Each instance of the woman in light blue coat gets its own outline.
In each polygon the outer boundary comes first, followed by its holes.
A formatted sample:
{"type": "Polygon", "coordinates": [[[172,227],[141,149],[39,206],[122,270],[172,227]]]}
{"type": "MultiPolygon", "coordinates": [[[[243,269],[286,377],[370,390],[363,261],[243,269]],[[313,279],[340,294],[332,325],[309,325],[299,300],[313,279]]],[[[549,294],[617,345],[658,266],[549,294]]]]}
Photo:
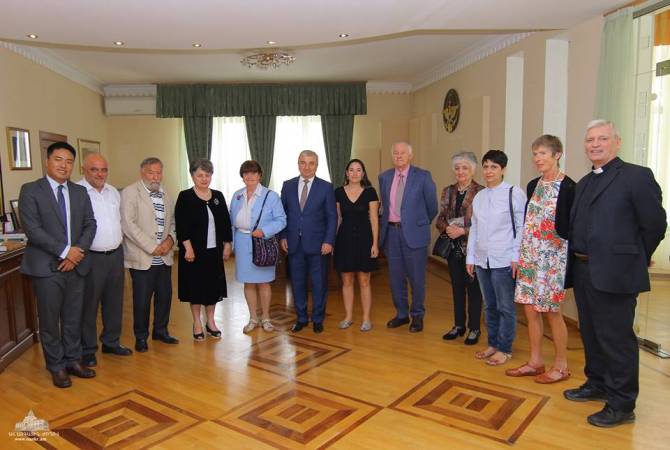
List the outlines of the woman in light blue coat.
{"type": "Polygon", "coordinates": [[[244,284],[244,291],[250,315],[250,320],[244,328],[244,333],[249,333],[259,325],[257,310],[258,300],[260,296],[262,314],[260,325],[268,333],[274,329],[270,320],[269,311],[271,300],[271,291],[270,284],[275,278],[275,266],[259,267],[253,264],[252,257],[252,243],[251,236],[269,238],[277,234],[286,227],[286,216],[279,195],[261,185],[262,169],[258,162],[252,160],[244,162],[240,168],[240,174],[246,186],[234,193],[231,203],[231,217],[234,233],[233,240],[236,270],[236,279],[244,284]],[[254,228],[260,214],[260,220],[258,226],[254,228]]]}

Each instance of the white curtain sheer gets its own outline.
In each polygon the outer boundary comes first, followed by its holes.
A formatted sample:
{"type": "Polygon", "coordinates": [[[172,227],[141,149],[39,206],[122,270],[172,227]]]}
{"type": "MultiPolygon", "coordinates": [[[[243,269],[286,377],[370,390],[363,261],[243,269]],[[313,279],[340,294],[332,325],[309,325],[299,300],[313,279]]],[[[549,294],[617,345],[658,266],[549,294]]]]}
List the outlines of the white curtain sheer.
{"type": "Polygon", "coordinates": [[[244,161],[251,159],[244,117],[214,117],[213,122],[211,160],[214,167],[211,188],[221,190],[229,206],[233,192],[245,186],[239,174],[239,168],[244,161]]]}
{"type": "Polygon", "coordinates": [[[276,121],[276,127],[273,164],[270,188],[276,192],[280,193],[283,182],[299,175],[297,163],[299,153],[303,150],[308,149],[317,153],[319,157],[319,165],[317,171],[317,177],[330,181],[328,168],[323,139],[320,116],[277,116],[276,121]]]}

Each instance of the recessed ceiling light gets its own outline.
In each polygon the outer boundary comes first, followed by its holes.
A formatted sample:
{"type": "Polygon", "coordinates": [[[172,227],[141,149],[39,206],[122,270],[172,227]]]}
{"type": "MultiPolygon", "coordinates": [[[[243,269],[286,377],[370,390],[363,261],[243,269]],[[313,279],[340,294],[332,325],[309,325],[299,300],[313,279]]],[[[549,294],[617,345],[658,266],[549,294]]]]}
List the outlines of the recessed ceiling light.
{"type": "Polygon", "coordinates": [[[37,39],[38,37],[38,35],[34,34],[28,34],[27,37],[31,39],[37,39]]]}
{"type": "Polygon", "coordinates": [[[198,43],[193,43],[192,46],[196,48],[198,48],[202,47],[202,44],[198,43]]]}
{"type": "Polygon", "coordinates": [[[119,46],[123,46],[124,44],[124,42],[120,41],[116,41],[115,40],[114,45],[119,46]]]}
{"type": "Polygon", "coordinates": [[[277,42],[276,41],[268,40],[267,43],[269,45],[275,45],[277,42]]]}
{"type": "Polygon", "coordinates": [[[341,33],[343,34],[339,34],[340,39],[341,38],[345,38],[350,36],[350,35],[346,33],[341,33]]]}

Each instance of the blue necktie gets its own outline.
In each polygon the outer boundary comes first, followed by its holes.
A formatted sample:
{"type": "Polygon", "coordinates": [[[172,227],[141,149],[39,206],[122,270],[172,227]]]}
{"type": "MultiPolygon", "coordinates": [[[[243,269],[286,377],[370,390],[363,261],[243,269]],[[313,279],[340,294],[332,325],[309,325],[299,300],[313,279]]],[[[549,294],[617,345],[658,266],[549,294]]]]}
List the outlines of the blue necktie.
{"type": "Polygon", "coordinates": [[[65,228],[65,235],[66,241],[68,241],[67,220],[67,213],[64,195],[63,190],[64,186],[59,184],[58,189],[58,201],[60,209],[61,215],[65,228]]]}

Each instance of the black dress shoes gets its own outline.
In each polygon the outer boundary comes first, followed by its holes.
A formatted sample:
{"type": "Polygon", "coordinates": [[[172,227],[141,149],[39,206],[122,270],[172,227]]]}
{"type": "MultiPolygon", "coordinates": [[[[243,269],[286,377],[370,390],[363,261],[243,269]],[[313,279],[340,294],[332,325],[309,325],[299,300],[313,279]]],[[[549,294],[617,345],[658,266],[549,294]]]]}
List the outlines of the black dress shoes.
{"type": "Polygon", "coordinates": [[[119,345],[115,347],[107,346],[103,344],[102,347],[102,353],[106,353],[111,354],[122,356],[128,356],[132,354],[132,350],[128,348],[121,345],[119,345]]]}
{"type": "Polygon", "coordinates": [[[478,343],[481,332],[480,330],[470,330],[464,342],[465,345],[474,345],[478,343]]]}
{"type": "Polygon", "coordinates": [[[66,370],[69,375],[73,375],[80,378],[92,378],[96,376],[96,372],[89,368],[82,366],[79,362],[75,362],[72,366],[67,366],[66,370]]]}
{"type": "Polygon", "coordinates": [[[412,320],[411,324],[409,328],[409,331],[413,333],[420,332],[423,330],[423,317],[413,317],[412,320]]]}
{"type": "Polygon", "coordinates": [[[71,387],[72,383],[67,371],[64,368],[57,371],[51,373],[54,386],[61,388],[66,388],[71,387]]]}
{"type": "Polygon", "coordinates": [[[153,340],[157,340],[167,344],[178,344],[179,340],[176,338],[168,334],[156,335],[155,334],[151,336],[153,340]]]}
{"type": "Polygon", "coordinates": [[[87,355],[82,355],[81,360],[81,364],[86,367],[96,367],[97,365],[97,359],[95,355],[96,354],[85,354],[87,355]]]}
{"type": "Polygon", "coordinates": [[[298,332],[302,330],[303,328],[307,327],[308,323],[304,322],[300,322],[298,321],[291,327],[291,331],[294,332],[298,332]]]}
{"type": "Polygon", "coordinates": [[[217,329],[217,330],[210,329],[210,328],[207,323],[205,327],[208,334],[210,336],[214,338],[221,338],[222,333],[221,331],[217,329]]]}
{"type": "Polygon", "coordinates": [[[565,390],[563,393],[565,398],[571,401],[581,402],[592,401],[607,401],[607,396],[606,392],[588,385],[584,384],[578,388],[565,390]]]}
{"type": "Polygon", "coordinates": [[[623,424],[635,422],[635,415],[633,411],[627,412],[615,410],[606,404],[604,408],[600,411],[587,417],[588,423],[595,426],[607,428],[614,427],[623,424]]]}
{"type": "Polygon", "coordinates": [[[454,326],[452,329],[442,336],[443,340],[453,340],[460,336],[463,336],[465,333],[465,329],[464,327],[454,326]]]}
{"type": "Polygon", "coordinates": [[[386,323],[387,328],[397,328],[403,325],[409,324],[410,322],[409,318],[401,318],[395,317],[390,320],[386,323]]]}
{"type": "Polygon", "coordinates": [[[313,323],[313,329],[314,333],[322,333],[324,329],[323,324],[321,323],[313,323]]]}
{"type": "Polygon", "coordinates": [[[147,340],[145,339],[137,339],[135,345],[135,350],[138,352],[146,352],[148,351],[148,347],[147,340]]]}

